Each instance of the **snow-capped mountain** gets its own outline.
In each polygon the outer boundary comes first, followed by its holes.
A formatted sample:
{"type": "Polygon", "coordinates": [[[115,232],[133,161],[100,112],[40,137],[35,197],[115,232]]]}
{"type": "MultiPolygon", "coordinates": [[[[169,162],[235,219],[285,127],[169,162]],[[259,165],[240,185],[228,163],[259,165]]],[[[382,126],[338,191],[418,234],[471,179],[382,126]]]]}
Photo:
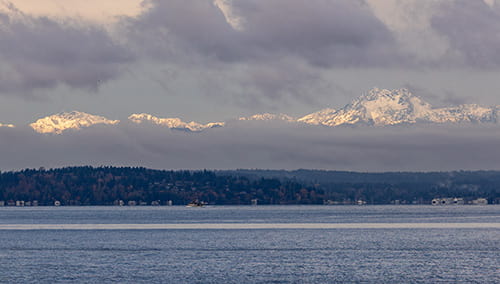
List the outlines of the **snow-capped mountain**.
{"type": "Polygon", "coordinates": [[[330,108],[326,108],[316,112],[312,113],[305,116],[296,120],[299,122],[307,123],[308,124],[317,125],[321,124],[325,117],[330,117],[334,115],[336,111],[335,109],[330,108]]]}
{"type": "Polygon", "coordinates": [[[205,129],[220,127],[224,126],[226,124],[223,122],[217,122],[205,124],[201,124],[193,121],[188,123],[184,122],[178,118],[159,118],[149,114],[142,113],[140,114],[133,114],[128,117],[129,120],[133,122],[138,124],[142,123],[147,122],[158,125],[167,127],[173,129],[186,130],[196,132],[201,131],[205,129]]]}
{"type": "Polygon", "coordinates": [[[16,127],[12,124],[6,124],[0,123],[0,129],[2,127],[9,128],[13,128],[16,127]]]}
{"type": "Polygon", "coordinates": [[[65,112],[49,116],[39,119],[35,122],[30,124],[30,125],[36,132],[41,133],[51,133],[60,134],[65,131],[69,129],[80,129],[84,127],[88,127],[97,124],[101,124],[114,125],[119,123],[119,120],[110,120],[104,117],[100,116],[77,111],[73,111],[71,112],[65,112]]]}
{"type": "Polygon", "coordinates": [[[309,124],[331,126],[363,124],[368,125],[380,126],[404,124],[411,124],[420,122],[427,123],[450,123],[473,122],[497,122],[497,107],[490,108],[472,104],[454,107],[440,108],[434,108],[428,103],[410,93],[407,89],[390,90],[374,88],[367,93],[339,110],[326,109],[302,117],[297,121],[309,124]]]}
{"type": "Polygon", "coordinates": [[[453,123],[462,122],[497,122],[498,109],[495,107],[484,107],[474,104],[466,104],[455,107],[451,107],[434,109],[433,117],[432,118],[432,122],[441,123],[445,123],[449,122],[453,123]]]}
{"type": "MultiPolygon", "coordinates": [[[[474,104],[466,104],[450,107],[435,108],[417,96],[412,95],[407,89],[390,90],[374,88],[364,95],[354,100],[342,108],[338,109],[326,108],[297,119],[285,114],[262,113],[247,117],[240,117],[239,121],[282,121],[300,123],[311,125],[320,125],[333,127],[343,125],[360,125],[381,126],[422,123],[434,123],[438,124],[451,123],[497,123],[500,112],[500,106],[486,107],[474,104]]],[[[120,120],[111,120],[101,116],[75,111],[56,114],[39,119],[30,125],[34,130],[40,133],[52,133],[59,134],[69,129],[79,129],[97,124],[116,125],[120,120]]],[[[225,122],[216,122],[204,124],[193,122],[185,122],[178,118],[161,118],[144,113],[130,115],[128,119],[135,124],[148,123],[174,129],[197,132],[212,128],[225,127],[225,122]]],[[[0,123],[0,127],[14,127],[13,125],[0,123]]]]}
{"type": "Polygon", "coordinates": [[[246,117],[240,117],[239,120],[242,121],[265,121],[278,120],[287,121],[291,122],[296,120],[294,118],[288,115],[280,113],[281,114],[262,113],[260,114],[256,114],[252,116],[246,117]]]}

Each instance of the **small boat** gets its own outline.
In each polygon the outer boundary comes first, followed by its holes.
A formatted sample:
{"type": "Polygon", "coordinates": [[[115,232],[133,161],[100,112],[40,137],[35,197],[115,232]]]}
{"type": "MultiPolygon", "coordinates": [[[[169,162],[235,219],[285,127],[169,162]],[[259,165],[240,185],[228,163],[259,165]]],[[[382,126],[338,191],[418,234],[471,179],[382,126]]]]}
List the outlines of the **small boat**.
{"type": "Polygon", "coordinates": [[[186,207],[202,207],[206,205],[206,203],[202,201],[201,202],[197,200],[195,201],[193,201],[186,205],[186,207]]]}

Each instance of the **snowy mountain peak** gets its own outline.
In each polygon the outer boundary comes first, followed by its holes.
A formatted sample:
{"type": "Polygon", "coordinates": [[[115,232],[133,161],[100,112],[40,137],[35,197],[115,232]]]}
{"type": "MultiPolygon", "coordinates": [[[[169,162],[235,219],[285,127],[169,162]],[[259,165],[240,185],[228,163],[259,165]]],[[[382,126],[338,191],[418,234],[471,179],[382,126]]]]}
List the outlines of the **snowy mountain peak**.
{"type": "Polygon", "coordinates": [[[434,110],[433,121],[440,123],[446,123],[469,122],[474,123],[493,122],[497,122],[498,110],[494,107],[491,108],[487,107],[480,106],[476,104],[465,104],[454,107],[450,107],[440,108],[434,110]]]}
{"type": "Polygon", "coordinates": [[[442,108],[434,108],[428,103],[413,94],[406,89],[389,90],[385,89],[374,88],[366,94],[354,100],[349,104],[342,108],[336,111],[332,111],[324,110],[304,116],[297,121],[310,124],[332,126],[361,124],[379,126],[405,124],[411,124],[419,122],[434,123],[444,123],[451,122],[455,123],[464,122],[496,122],[497,110],[494,108],[489,108],[476,105],[461,105],[456,107],[442,108]]]}
{"type": "Polygon", "coordinates": [[[256,114],[252,116],[248,117],[240,117],[239,120],[242,121],[265,121],[278,120],[287,121],[291,122],[296,120],[294,118],[288,115],[282,113],[278,114],[264,113],[260,113],[262,114],[256,114]]]}
{"type": "Polygon", "coordinates": [[[165,126],[171,129],[186,130],[190,131],[197,132],[204,130],[204,129],[220,127],[224,126],[226,124],[223,122],[216,122],[204,124],[201,124],[193,121],[188,123],[184,122],[179,118],[159,118],[149,114],[143,113],[139,114],[133,114],[128,117],[129,120],[133,122],[138,124],[148,122],[156,125],[165,126]]]}
{"type": "Polygon", "coordinates": [[[30,124],[30,125],[36,132],[41,133],[51,133],[60,134],[65,131],[69,129],[80,129],[83,127],[88,127],[97,124],[101,124],[114,125],[119,123],[119,120],[110,120],[104,117],[100,116],[77,111],[73,111],[69,112],[65,112],[48,116],[44,118],[39,119],[35,122],[30,124]]]}
{"type": "Polygon", "coordinates": [[[312,113],[305,116],[296,121],[314,125],[320,125],[325,118],[330,117],[335,114],[336,110],[331,108],[326,108],[316,112],[312,113]]]}
{"type": "Polygon", "coordinates": [[[12,124],[6,124],[0,123],[0,128],[4,127],[7,128],[13,128],[16,127],[12,124]]]}
{"type": "Polygon", "coordinates": [[[343,117],[352,122],[362,122],[371,125],[391,125],[405,123],[414,123],[427,117],[431,111],[432,106],[418,97],[413,95],[406,89],[391,90],[374,88],[366,94],[355,100],[341,110],[343,117]]]}
{"type": "MultiPolygon", "coordinates": [[[[320,125],[333,127],[343,125],[363,125],[380,126],[423,123],[497,123],[500,112],[500,106],[487,107],[474,104],[466,104],[449,107],[435,108],[419,97],[414,95],[406,89],[389,90],[385,89],[374,88],[339,109],[326,108],[297,119],[285,114],[260,113],[249,117],[239,117],[240,121],[277,121],[296,122],[314,125],[320,125]]],[[[56,114],[39,119],[30,125],[36,132],[60,134],[69,129],[79,129],[97,124],[113,125],[118,124],[120,120],[110,120],[104,117],[76,111],[56,114]]],[[[226,126],[224,122],[216,122],[204,124],[196,122],[185,122],[178,118],[161,118],[145,113],[131,114],[128,119],[135,124],[147,123],[185,131],[198,132],[206,129],[226,126]]],[[[0,123],[0,127],[14,127],[14,125],[0,123]]]]}

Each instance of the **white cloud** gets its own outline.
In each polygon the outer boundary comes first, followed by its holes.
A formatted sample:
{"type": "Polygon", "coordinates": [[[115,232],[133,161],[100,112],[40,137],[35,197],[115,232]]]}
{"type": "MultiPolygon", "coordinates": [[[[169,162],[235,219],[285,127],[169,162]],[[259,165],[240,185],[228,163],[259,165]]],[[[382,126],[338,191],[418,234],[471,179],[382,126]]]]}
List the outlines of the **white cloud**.
{"type": "Polygon", "coordinates": [[[403,50],[420,61],[429,62],[440,59],[449,51],[449,44],[445,38],[437,33],[431,26],[431,21],[438,11],[438,6],[445,1],[452,1],[450,0],[408,0],[404,1],[394,0],[367,0],[374,13],[394,34],[399,44],[403,50]]]}
{"type": "Polygon", "coordinates": [[[244,30],[244,18],[236,13],[233,8],[233,5],[232,0],[214,0],[213,4],[220,9],[221,12],[223,13],[227,23],[234,29],[240,31],[244,30]]]}
{"type": "Polygon", "coordinates": [[[483,0],[488,6],[493,7],[497,4],[496,1],[497,0],[483,0]]]}

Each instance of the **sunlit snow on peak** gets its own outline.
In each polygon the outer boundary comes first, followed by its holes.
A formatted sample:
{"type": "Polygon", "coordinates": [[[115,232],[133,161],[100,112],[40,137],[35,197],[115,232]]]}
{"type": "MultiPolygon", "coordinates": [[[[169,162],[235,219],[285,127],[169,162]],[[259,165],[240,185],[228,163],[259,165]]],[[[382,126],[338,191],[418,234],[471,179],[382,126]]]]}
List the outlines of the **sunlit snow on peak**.
{"type": "Polygon", "coordinates": [[[143,113],[139,114],[133,114],[128,117],[129,120],[133,122],[138,124],[142,123],[147,122],[157,125],[164,126],[171,129],[186,130],[196,132],[204,130],[204,129],[220,127],[224,126],[226,124],[223,122],[216,122],[204,124],[201,124],[193,121],[188,123],[184,122],[179,118],[159,118],[149,114],[143,113]]]}
{"type": "Polygon", "coordinates": [[[362,124],[367,125],[380,126],[406,124],[412,124],[420,122],[429,123],[496,122],[497,112],[496,106],[492,108],[475,105],[462,105],[454,107],[440,108],[434,108],[419,97],[414,95],[406,89],[389,90],[385,89],[374,88],[366,94],[354,100],[349,104],[338,110],[327,109],[304,116],[297,121],[307,123],[307,124],[332,126],[362,124]]]}
{"type": "Polygon", "coordinates": [[[119,123],[119,120],[111,120],[106,118],[102,116],[94,115],[82,112],[76,111],[72,111],[70,112],[65,112],[49,116],[39,119],[35,122],[30,124],[30,125],[36,132],[41,133],[49,133],[60,134],[65,131],[71,129],[76,129],[76,130],[98,124],[114,125],[119,123]]]}
{"type": "Polygon", "coordinates": [[[12,124],[6,124],[0,123],[0,127],[10,128],[14,128],[15,126],[12,124]]]}

